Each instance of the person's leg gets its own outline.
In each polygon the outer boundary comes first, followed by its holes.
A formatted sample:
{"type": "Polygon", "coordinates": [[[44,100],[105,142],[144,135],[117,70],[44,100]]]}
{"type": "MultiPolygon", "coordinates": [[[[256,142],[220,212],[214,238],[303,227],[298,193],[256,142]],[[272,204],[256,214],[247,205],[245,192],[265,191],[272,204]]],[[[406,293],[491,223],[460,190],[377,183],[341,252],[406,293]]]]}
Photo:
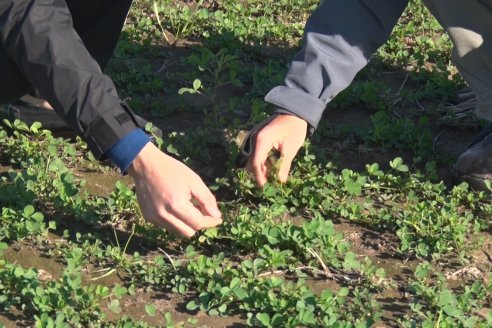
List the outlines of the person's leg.
{"type": "MultiPolygon", "coordinates": [[[[104,69],[113,53],[131,4],[133,0],[67,0],[67,4],[71,12],[74,24],[74,28],[81,37],[87,49],[99,64],[102,69],[104,69]]],[[[32,90],[32,88],[29,82],[15,64],[0,46],[0,92],[0,104],[8,102],[19,98],[32,90]]]]}
{"type": "MultiPolygon", "coordinates": [[[[426,5],[447,31],[454,45],[452,56],[453,60],[461,74],[476,95],[476,116],[492,122],[492,0],[425,0],[426,5]]],[[[480,133],[472,142],[467,149],[458,159],[454,167],[459,178],[466,181],[475,189],[485,189],[484,180],[492,180],[492,128],[488,127],[480,133]]]]}
{"type": "Polygon", "coordinates": [[[18,68],[16,64],[12,61],[6,53],[1,45],[0,46],[0,104],[2,104],[18,98],[31,90],[31,86],[28,80],[24,77],[22,73],[18,68]]]}
{"type": "MultiPolygon", "coordinates": [[[[97,62],[103,71],[104,70],[113,54],[115,49],[133,0],[66,0],[67,5],[71,13],[75,30],[79,35],[88,51],[97,62]]],[[[137,115],[135,115],[138,125],[142,127],[146,125],[148,121],[137,115]]],[[[157,136],[162,136],[162,131],[159,129],[153,132],[157,136]]]]}
{"type": "Polygon", "coordinates": [[[492,121],[492,0],[424,0],[430,11],[434,14],[449,35],[454,45],[452,56],[454,62],[463,77],[475,93],[477,97],[477,115],[481,118],[492,121]]]}
{"type": "MultiPolygon", "coordinates": [[[[114,51],[130,7],[133,0],[65,0],[71,13],[75,31],[79,34],[89,52],[103,70],[108,63],[114,51]]],[[[69,128],[53,111],[48,102],[40,98],[39,93],[32,89],[29,83],[22,75],[13,62],[3,65],[1,63],[11,61],[6,54],[0,51],[0,65],[9,71],[1,75],[5,78],[0,81],[0,103],[11,102],[4,116],[11,120],[18,118],[29,124],[35,121],[41,121],[44,127],[57,130],[69,128]],[[5,82],[6,88],[2,87],[5,82]]]]}
{"type": "Polygon", "coordinates": [[[88,51],[98,63],[102,70],[106,67],[114,51],[132,2],[132,0],[66,0],[68,6],[72,16],[74,28],[83,41],[88,51]]]}

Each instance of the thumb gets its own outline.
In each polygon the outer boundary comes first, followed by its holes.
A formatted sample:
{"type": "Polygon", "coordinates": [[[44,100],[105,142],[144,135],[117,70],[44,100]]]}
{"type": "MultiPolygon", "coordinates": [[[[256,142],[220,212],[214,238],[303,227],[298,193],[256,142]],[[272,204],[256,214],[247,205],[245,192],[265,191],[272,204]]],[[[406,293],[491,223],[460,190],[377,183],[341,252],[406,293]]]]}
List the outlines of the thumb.
{"type": "Polygon", "coordinates": [[[278,172],[278,178],[280,182],[284,183],[287,181],[292,162],[297,152],[291,149],[287,149],[287,150],[283,152],[281,150],[281,158],[279,159],[280,163],[280,164],[278,172]]]}
{"type": "Polygon", "coordinates": [[[221,219],[221,213],[217,205],[215,197],[202,181],[198,177],[198,181],[196,181],[192,187],[191,192],[193,197],[197,200],[200,205],[200,208],[204,210],[206,214],[216,219],[221,219]]]}
{"type": "Polygon", "coordinates": [[[254,149],[254,153],[251,161],[251,165],[257,181],[258,185],[262,187],[267,181],[268,168],[266,164],[269,152],[273,148],[274,148],[272,143],[270,140],[269,135],[263,131],[260,131],[256,138],[256,144],[254,149]]]}

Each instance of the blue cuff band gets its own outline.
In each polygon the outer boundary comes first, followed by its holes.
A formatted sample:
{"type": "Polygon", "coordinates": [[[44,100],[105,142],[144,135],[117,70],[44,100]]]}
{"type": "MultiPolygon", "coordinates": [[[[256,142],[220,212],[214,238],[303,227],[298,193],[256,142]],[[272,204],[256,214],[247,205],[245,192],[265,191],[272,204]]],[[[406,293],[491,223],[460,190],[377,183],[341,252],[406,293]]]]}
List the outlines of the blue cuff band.
{"type": "Polygon", "coordinates": [[[114,164],[118,166],[122,173],[126,172],[132,163],[135,158],[145,146],[151,139],[142,129],[138,128],[132,131],[120,140],[109,149],[106,153],[108,157],[114,164]]]}

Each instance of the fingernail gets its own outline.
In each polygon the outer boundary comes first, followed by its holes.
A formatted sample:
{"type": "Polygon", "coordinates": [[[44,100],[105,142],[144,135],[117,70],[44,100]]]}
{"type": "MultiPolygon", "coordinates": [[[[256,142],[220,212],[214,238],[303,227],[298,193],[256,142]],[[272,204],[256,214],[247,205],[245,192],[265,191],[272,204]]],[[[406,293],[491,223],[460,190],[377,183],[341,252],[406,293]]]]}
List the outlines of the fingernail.
{"type": "Polygon", "coordinates": [[[213,211],[213,213],[212,213],[214,217],[218,217],[219,218],[221,217],[221,213],[219,209],[217,208],[216,207],[213,211]]]}

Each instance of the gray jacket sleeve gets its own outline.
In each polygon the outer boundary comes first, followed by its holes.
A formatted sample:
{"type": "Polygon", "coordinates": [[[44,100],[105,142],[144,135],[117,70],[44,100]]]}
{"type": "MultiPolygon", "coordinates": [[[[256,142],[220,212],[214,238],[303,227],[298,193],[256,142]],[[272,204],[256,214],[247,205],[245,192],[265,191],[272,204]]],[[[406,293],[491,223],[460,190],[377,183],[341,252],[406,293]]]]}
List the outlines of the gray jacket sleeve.
{"type": "Polygon", "coordinates": [[[102,73],[100,67],[87,51],[82,41],[73,28],[72,18],[64,0],[1,0],[0,5],[0,45],[32,85],[54,108],[57,113],[76,131],[85,139],[95,156],[99,157],[114,144],[137,127],[136,119],[131,110],[122,103],[110,78],[102,73]]]}
{"type": "Polygon", "coordinates": [[[317,127],[327,103],[350,84],[355,76],[367,63],[370,57],[388,38],[397,21],[407,4],[409,0],[325,0],[308,19],[305,29],[302,49],[294,58],[285,80],[285,85],[273,88],[265,97],[265,101],[279,107],[277,112],[293,114],[302,118],[307,121],[313,130],[317,127]]]}

